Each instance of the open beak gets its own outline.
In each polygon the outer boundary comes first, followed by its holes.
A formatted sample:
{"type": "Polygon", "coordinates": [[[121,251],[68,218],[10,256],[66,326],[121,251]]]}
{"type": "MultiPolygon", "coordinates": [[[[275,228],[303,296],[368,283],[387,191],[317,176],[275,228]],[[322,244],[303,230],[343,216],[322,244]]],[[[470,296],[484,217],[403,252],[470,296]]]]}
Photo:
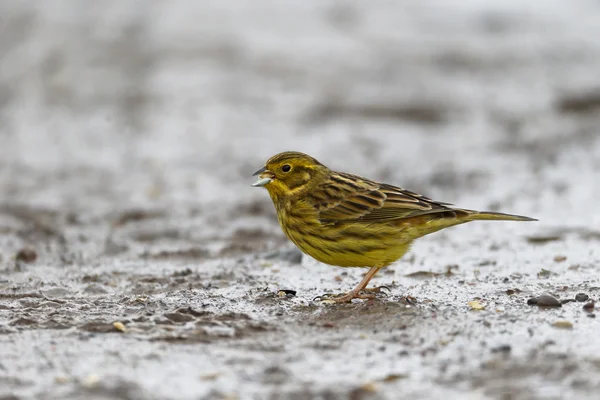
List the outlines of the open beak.
{"type": "Polygon", "coordinates": [[[274,178],[275,177],[273,173],[267,170],[265,166],[254,173],[253,176],[257,176],[258,174],[258,179],[250,186],[257,187],[261,187],[266,185],[271,182],[274,178]]]}

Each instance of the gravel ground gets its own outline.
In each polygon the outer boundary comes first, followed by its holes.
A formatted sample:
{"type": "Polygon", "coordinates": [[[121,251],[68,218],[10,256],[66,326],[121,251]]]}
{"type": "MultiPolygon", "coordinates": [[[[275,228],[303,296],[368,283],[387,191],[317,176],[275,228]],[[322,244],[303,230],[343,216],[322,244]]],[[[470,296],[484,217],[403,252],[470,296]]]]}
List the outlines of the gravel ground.
{"type": "Polygon", "coordinates": [[[600,296],[600,212],[598,208],[600,165],[600,2],[591,0],[547,1],[543,3],[471,1],[179,1],[47,1],[0,1],[0,399],[440,399],[595,399],[600,389],[600,351],[596,301],[600,296]],[[365,271],[325,266],[297,252],[282,235],[266,191],[250,187],[252,173],[271,155],[283,150],[305,151],[332,168],[383,180],[467,208],[510,212],[540,218],[536,223],[480,222],[452,228],[419,240],[405,258],[380,273],[372,283],[390,287],[388,297],[344,305],[323,304],[313,300],[318,295],[351,289],[365,271]]]}

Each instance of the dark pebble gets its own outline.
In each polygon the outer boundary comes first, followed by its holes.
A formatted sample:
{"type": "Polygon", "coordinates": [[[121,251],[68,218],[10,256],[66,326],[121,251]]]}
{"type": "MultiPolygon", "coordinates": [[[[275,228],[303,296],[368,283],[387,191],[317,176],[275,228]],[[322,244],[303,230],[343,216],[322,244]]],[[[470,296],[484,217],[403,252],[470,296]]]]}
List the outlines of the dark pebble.
{"type": "Polygon", "coordinates": [[[547,307],[558,307],[562,306],[561,302],[555,297],[547,293],[544,293],[537,298],[537,304],[538,306],[547,307]]]}
{"type": "Polygon", "coordinates": [[[493,353],[504,353],[506,354],[511,352],[511,346],[509,345],[500,345],[500,346],[492,348],[491,351],[493,353]]]}
{"type": "Polygon", "coordinates": [[[583,306],[584,311],[585,310],[590,311],[594,309],[595,305],[594,301],[591,301],[587,303],[583,306]]]}
{"type": "Polygon", "coordinates": [[[538,298],[533,297],[535,298],[530,298],[527,300],[527,304],[530,305],[536,305],[538,301],[538,298]]]}
{"type": "Polygon", "coordinates": [[[28,248],[24,248],[20,250],[19,250],[16,255],[15,257],[16,261],[27,263],[31,263],[35,261],[37,258],[37,253],[32,249],[28,248]]]}
{"type": "Polygon", "coordinates": [[[586,302],[589,298],[589,296],[587,294],[583,293],[579,293],[575,296],[575,300],[577,300],[579,302],[586,302]]]}
{"type": "Polygon", "coordinates": [[[575,302],[577,300],[573,299],[562,299],[561,302],[561,304],[566,304],[571,302],[575,302]]]}
{"type": "Polygon", "coordinates": [[[297,292],[296,290],[286,289],[279,289],[278,293],[283,292],[286,296],[291,297],[296,296],[297,292]]]}

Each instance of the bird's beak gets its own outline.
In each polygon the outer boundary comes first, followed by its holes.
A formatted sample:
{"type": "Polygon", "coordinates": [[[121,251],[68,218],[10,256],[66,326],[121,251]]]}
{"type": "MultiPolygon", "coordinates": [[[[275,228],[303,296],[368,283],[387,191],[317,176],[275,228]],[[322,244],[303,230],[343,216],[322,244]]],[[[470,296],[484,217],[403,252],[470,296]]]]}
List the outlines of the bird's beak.
{"type": "Polygon", "coordinates": [[[257,187],[261,187],[266,185],[272,181],[274,179],[275,175],[271,172],[266,169],[266,167],[263,167],[254,173],[253,176],[257,176],[258,174],[258,179],[250,186],[257,187]]]}

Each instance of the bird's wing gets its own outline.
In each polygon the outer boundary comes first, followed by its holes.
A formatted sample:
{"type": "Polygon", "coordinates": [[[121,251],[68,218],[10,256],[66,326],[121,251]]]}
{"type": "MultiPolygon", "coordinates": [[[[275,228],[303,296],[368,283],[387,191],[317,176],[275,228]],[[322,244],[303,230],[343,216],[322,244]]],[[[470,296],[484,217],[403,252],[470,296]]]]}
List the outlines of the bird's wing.
{"type": "Polygon", "coordinates": [[[319,220],[324,223],[365,222],[369,223],[390,221],[422,215],[454,210],[448,207],[446,203],[436,202],[422,195],[390,185],[374,182],[354,175],[339,173],[334,173],[327,182],[314,189],[311,193],[313,203],[318,213],[319,220]]]}

